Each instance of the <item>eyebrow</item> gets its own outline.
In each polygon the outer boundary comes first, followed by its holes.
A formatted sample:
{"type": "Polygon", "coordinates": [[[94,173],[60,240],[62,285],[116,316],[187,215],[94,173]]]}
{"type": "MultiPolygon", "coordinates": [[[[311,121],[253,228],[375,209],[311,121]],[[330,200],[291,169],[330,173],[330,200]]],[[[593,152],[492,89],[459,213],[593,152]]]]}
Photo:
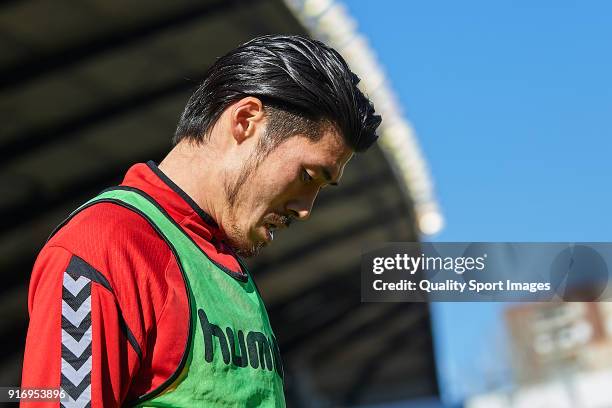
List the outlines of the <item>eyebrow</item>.
{"type": "Polygon", "coordinates": [[[332,182],[332,180],[331,171],[326,167],[321,167],[321,172],[322,172],[325,179],[328,183],[329,185],[334,186],[338,186],[338,182],[332,182]]]}

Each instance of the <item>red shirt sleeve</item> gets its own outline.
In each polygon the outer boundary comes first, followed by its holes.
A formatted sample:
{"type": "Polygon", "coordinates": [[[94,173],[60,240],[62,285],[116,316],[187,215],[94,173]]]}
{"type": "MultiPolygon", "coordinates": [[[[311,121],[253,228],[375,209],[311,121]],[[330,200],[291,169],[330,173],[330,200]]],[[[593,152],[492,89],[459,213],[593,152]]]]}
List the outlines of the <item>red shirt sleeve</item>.
{"type": "MultiPolygon", "coordinates": [[[[22,387],[51,388],[62,387],[71,399],[96,407],[116,407],[148,391],[165,378],[157,378],[153,369],[160,356],[170,373],[178,364],[181,349],[179,345],[163,359],[164,353],[152,352],[169,342],[164,340],[173,333],[164,329],[165,338],[159,335],[158,330],[167,322],[182,328],[189,324],[165,312],[167,299],[176,300],[175,289],[169,291],[166,274],[170,271],[175,275],[179,272],[176,261],[165,243],[142,217],[120,206],[105,203],[95,205],[78,214],[51,239],[40,253],[33,269],[29,288],[28,307],[30,318],[27,336],[22,377],[22,387]]],[[[25,407],[38,405],[31,403],[21,403],[25,407]]],[[[185,342],[180,336],[175,336],[178,342],[185,342]]],[[[183,313],[183,320],[187,320],[187,314],[183,313]]]]}
{"type": "MultiPolygon", "coordinates": [[[[87,262],[63,248],[50,246],[43,249],[34,267],[28,301],[30,320],[27,336],[22,377],[22,387],[47,388],[61,387],[74,401],[91,402],[92,407],[118,407],[126,397],[132,378],[139,369],[142,347],[134,338],[130,343],[129,331],[113,293],[106,286],[103,280],[97,282],[95,271],[87,262]]],[[[21,403],[24,407],[38,405],[33,403],[21,403]]]]}
{"type": "MultiPolygon", "coordinates": [[[[62,282],[61,277],[69,262],[71,254],[64,250],[55,248],[42,251],[38,256],[30,282],[30,287],[28,300],[29,324],[26,342],[22,375],[22,387],[44,388],[58,388],[60,384],[61,346],[61,312],[62,282]]],[[[21,402],[21,407],[34,406],[37,404],[21,402]]]]}

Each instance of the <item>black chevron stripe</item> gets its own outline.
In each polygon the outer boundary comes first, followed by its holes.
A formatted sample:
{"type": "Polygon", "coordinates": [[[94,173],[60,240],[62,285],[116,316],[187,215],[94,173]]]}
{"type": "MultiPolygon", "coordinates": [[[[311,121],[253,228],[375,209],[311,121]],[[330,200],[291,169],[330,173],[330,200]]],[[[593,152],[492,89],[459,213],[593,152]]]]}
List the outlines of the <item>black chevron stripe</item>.
{"type": "Polygon", "coordinates": [[[78,279],[78,277],[83,276],[87,278],[91,281],[99,283],[107,289],[112,291],[110,284],[106,278],[98,271],[82,259],[75,255],[73,255],[66,271],[73,279],[78,279]]]}
{"type": "MultiPolygon", "coordinates": [[[[84,407],[87,408],[91,408],[91,401],[87,403],[84,407]]],[[[60,406],[62,408],[69,408],[63,403],[61,403],[60,406]]],[[[70,408],[72,408],[71,406],[70,408]]]]}
{"type": "Polygon", "coordinates": [[[83,336],[87,331],[91,325],[91,312],[89,312],[83,320],[79,326],[74,326],[66,317],[62,316],[62,328],[71,336],[77,341],[80,341],[83,336]]]}
{"type": "Polygon", "coordinates": [[[83,392],[91,382],[91,373],[88,373],[83,379],[80,384],[76,385],[72,383],[69,379],[62,374],[61,377],[61,388],[65,390],[68,395],[73,399],[76,400],[83,392]]]}
{"type": "MultiPolygon", "coordinates": [[[[87,276],[90,281],[86,283],[76,296],[72,295],[64,286],[62,292],[62,299],[74,312],[78,311],[85,301],[91,297],[91,279],[87,276]]],[[[78,326],[74,325],[64,316],[62,316],[62,328],[67,334],[77,341],[81,341],[84,335],[91,327],[91,309],[78,326]]],[[[64,373],[61,373],[61,386],[65,391],[73,400],[77,400],[91,383],[91,372],[89,372],[79,384],[74,384],[66,377],[64,373]]],[[[92,355],[92,344],[90,343],[80,356],[76,356],[69,348],[62,344],[62,356],[63,360],[76,370],[81,369],[92,355]]],[[[65,273],[75,280],[82,276],[82,272],[86,263],[78,257],[73,256],[65,273]]],[[[67,403],[61,406],[71,405],[67,403]]]]}
{"type": "MultiPolygon", "coordinates": [[[[105,277],[98,271],[82,259],[75,255],[73,255],[66,271],[75,280],[82,276],[83,276],[91,280],[72,301],[66,299],[66,301],[75,312],[84,300],[79,299],[86,286],[91,292],[91,282],[95,282],[101,285],[112,293],[113,293],[111,285],[105,277]]],[[[127,325],[120,308],[118,306],[119,320],[120,328],[139,357],[142,361],[142,351],[133,333],[127,325]]],[[[67,290],[63,290],[64,293],[67,298],[72,296],[67,290]]]]}
{"type": "Polygon", "coordinates": [[[86,299],[90,297],[91,293],[91,282],[88,282],[75,297],[65,288],[63,288],[62,299],[76,312],[86,299]]]}
{"type": "Polygon", "coordinates": [[[70,350],[64,345],[62,343],[62,358],[68,363],[76,370],[80,369],[87,360],[90,355],[91,357],[92,351],[92,345],[90,344],[83,352],[81,356],[77,356],[70,350]],[[86,358],[82,358],[82,356],[86,356],[86,358]]]}
{"type": "Polygon", "coordinates": [[[122,331],[137,354],[140,360],[142,360],[142,351],[135,337],[127,325],[120,310],[119,311],[119,325],[122,331]]]}

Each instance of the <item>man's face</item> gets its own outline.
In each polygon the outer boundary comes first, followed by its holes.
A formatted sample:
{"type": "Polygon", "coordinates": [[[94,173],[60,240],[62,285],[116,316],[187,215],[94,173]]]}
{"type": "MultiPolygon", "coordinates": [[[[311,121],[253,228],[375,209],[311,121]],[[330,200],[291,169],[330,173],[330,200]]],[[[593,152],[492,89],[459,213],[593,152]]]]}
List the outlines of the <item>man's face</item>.
{"type": "Polygon", "coordinates": [[[254,158],[244,165],[240,173],[230,180],[226,180],[226,193],[229,209],[227,219],[223,226],[231,244],[238,254],[247,257],[255,255],[262,247],[267,245],[273,240],[275,231],[287,227],[293,219],[305,220],[309,216],[316,197],[321,188],[338,183],[346,164],[354,154],[336,131],[330,128],[323,131],[322,137],[315,142],[302,135],[290,137],[276,147],[258,163],[254,158]]]}

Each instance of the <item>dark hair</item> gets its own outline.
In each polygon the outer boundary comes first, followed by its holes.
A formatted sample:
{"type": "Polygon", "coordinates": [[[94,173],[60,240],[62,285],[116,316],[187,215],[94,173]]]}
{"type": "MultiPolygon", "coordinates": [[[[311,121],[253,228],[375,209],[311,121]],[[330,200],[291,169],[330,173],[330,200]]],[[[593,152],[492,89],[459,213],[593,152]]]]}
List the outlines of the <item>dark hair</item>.
{"type": "Polygon", "coordinates": [[[320,137],[322,125],[336,126],[349,147],[358,152],[367,150],[377,139],[376,130],[382,119],[376,115],[372,104],[357,87],[358,79],[338,52],[318,41],[300,36],[268,35],[256,38],[240,46],[217,60],[207,71],[203,81],[190,98],[182,114],[173,140],[175,144],[184,139],[202,142],[222,113],[230,104],[246,96],[253,96],[261,99],[269,122],[267,134],[273,139],[268,144],[272,146],[288,137],[302,132],[314,139],[320,137]]]}

